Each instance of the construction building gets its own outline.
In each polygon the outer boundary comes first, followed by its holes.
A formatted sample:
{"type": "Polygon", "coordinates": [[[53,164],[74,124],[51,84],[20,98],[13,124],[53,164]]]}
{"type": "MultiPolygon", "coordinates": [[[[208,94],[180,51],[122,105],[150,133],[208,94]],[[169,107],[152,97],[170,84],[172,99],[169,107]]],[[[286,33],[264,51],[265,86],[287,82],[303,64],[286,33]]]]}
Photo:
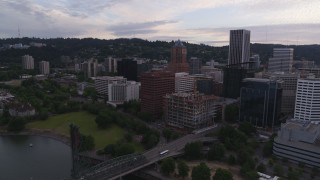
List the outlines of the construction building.
{"type": "Polygon", "coordinates": [[[203,94],[197,93],[174,93],[172,94],[167,94],[164,99],[164,118],[167,124],[174,127],[181,129],[185,129],[192,130],[201,128],[209,126],[214,124],[215,108],[215,102],[218,98],[214,96],[207,96],[203,94]]]}

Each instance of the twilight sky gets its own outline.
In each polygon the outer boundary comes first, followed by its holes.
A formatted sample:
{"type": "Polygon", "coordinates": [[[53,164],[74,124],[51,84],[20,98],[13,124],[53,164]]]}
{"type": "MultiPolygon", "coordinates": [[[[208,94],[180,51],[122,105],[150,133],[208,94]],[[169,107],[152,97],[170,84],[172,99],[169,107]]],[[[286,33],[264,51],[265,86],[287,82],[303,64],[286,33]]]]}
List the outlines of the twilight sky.
{"type": "Polygon", "coordinates": [[[164,40],[169,41],[179,39],[194,43],[203,43],[218,46],[228,44],[229,36],[229,30],[244,28],[251,31],[251,42],[261,43],[300,44],[320,44],[320,0],[315,0],[0,0],[0,38],[17,37],[19,28],[22,37],[37,37],[44,38],[67,37],[91,37],[109,39],[124,37],[129,38],[139,38],[151,40],[164,40]]]}

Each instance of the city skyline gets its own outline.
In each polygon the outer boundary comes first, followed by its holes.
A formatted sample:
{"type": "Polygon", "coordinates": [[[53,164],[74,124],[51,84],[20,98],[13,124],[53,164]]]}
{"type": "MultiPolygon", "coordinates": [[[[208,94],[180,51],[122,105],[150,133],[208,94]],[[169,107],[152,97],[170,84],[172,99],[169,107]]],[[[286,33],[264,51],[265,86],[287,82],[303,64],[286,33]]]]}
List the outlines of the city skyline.
{"type": "Polygon", "coordinates": [[[33,0],[17,1],[5,0],[0,2],[0,20],[3,24],[0,28],[0,38],[19,37],[18,28],[22,37],[38,37],[42,38],[71,37],[82,38],[89,37],[105,39],[124,38],[139,38],[151,40],[162,40],[169,41],[179,39],[194,43],[202,43],[216,46],[227,45],[229,40],[229,31],[233,29],[247,29],[251,31],[251,43],[272,43],[301,45],[306,44],[320,44],[316,37],[320,36],[320,14],[318,10],[320,2],[315,0],[311,0],[307,3],[301,0],[265,1],[242,0],[236,1],[207,0],[197,1],[193,0],[163,1],[131,0],[83,1],[67,0],[51,1],[33,0]]]}

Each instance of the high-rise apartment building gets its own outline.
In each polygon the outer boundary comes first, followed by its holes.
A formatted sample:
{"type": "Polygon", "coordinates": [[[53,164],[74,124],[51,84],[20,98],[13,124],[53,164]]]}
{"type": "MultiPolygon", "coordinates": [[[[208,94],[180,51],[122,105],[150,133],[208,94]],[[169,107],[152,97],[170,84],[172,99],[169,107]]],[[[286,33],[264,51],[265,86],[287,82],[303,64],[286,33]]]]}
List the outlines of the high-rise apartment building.
{"type": "Polygon", "coordinates": [[[32,56],[28,55],[24,55],[23,57],[22,55],[22,68],[25,69],[30,69],[28,70],[34,69],[34,58],[32,56]]]}
{"type": "Polygon", "coordinates": [[[117,73],[117,63],[119,60],[119,59],[111,57],[109,57],[105,59],[105,62],[106,72],[111,73],[117,73]]]}
{"type": "Polygon", "coordinates": [[[195,74],[201,74],[201,69],[202,63],[201,59],[200,59],[196,57],[191,57],[189,61],[189,65],[190,69],[189,73],[192,75],[195,74]]]}
{"type": "Polygon", "coordinates": [[[49,62],[47,61],[40,61],[39,64],[39,68],[40,74],[42,74],[46,75],[50,74],[50,69],[49,62]]]}
{"type": "Polygon", "coordinates": [[[167,94],[173,93],[175,88],[175,74],[169,71],[165,71],[159,70],[161,71],[155,71],[147,72],[141,75],[141,89],[140,93],[141,103],[141,111],[150,113],[155,118],[160,118],[162,114],[163,104],[163,97],[167,94]]]}
{"type": "Polygon", "coordinates": [[[267,128],[274,130],[275,126],[279,125],[281,122],[279,121],[280,115],[281,100],[282,94],[281,81],[277,80],[273,80],[256,78],[245,78],[243,82],[240,94],[241,94],[240,99],[240,113],[239,118],[240,116],[239,122],[249,122],[258,127],[267,128]]]}
{"type": "Polygon", "coordinates": [[[168,66],[168,70],[174,73],[183,72],[189,72],[189,65],[187,62],[187,50],[186,48],[180,40],[177,40],[174,45],[171,49],[171,60],[168,66]]]}
{"type": "Polygon", "coordinates": [[[89,59],[90,60],[84,62],[81,64],[81,68],[84,72],[85,76],[89,78],[94,77],[96,77],[97,73],[98,61],[96,59],[92,59],[93,58],[89,59]]]}
{"type": "Polygon", "coordinates": [[[273,58],[269,58],[268,67],[268,71],[271,72],[282,72],[289,73],[292,71],[293,57],[293,48],[274,48],[273,51],[273,58]]]}
{"type": "MultiPolygon", "coordinates": [[[[250,54],[250,31],[248,30],[241,29],[239,30],[232,30],[230,31],[229,50],[229,54],[228,65],[239,65],[240,63],[244,63],[249,62],[250,54]]],[[[245,64],[243,65],[240,66],[242,67],[247,67],[245,64]]]]}
{"type": "Polygon", "coordinates": [[[214,124],[215,106],[215,102],[216,96],[205,96],[204,94],[194,93],[174,93],[172,94],[166,94],[164,102],[164,117],[166,122],[169,126],[173,126],[179,128],[192,130],[193,129],[197,129],[210,126],[214,124]]]}
{"type": "Polygon", "coordinates": [[[294,118],[295,120],[308,121],[319,121],[320,123],[320,78],[309,77],[305,79],[298,79],[297,86],[295,107],[294,118]]]}

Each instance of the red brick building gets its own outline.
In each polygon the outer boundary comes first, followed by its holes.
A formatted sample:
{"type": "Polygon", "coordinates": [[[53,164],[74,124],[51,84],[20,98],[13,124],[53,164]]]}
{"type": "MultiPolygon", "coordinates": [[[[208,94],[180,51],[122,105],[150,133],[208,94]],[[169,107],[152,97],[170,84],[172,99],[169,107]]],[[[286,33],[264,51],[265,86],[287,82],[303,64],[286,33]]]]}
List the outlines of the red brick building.
{"type": "Polygon", "coordinates": [[[174,46],[172,47],[171,52],[171,60],[168,66],[168,70],[175,73],[181,72],[185,72],[189,73],[189,65],[187,61],[187,50],[186,48],[180,40],[179,40],[177,41],[176,41],[174,46]]]}
{"type": "Polygon", "coordinates": [[[163,107],[163,100],[165,95],[169,93],[173,93],[174,92],[175,82],[175,77],[174,73],[168,71],[164,71],[160,70],[162,71],[153,71],[145,73],[141,75],[141,89],[140,93],[141,103],[141,111],[151,113],[154,118],[161,118],[163,107]]]}

